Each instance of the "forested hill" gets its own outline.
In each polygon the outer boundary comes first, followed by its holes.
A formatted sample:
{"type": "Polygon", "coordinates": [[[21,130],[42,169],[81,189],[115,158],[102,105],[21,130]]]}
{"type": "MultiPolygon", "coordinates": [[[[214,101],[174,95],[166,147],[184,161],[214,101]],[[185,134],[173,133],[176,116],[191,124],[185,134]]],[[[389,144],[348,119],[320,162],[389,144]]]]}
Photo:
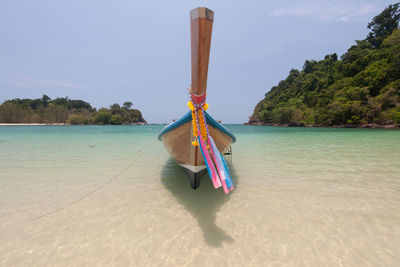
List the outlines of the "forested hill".
{"type": "Polygon", "coordinates": [[[281,81],[268,92],[266,93],[265,98],[256,105],[254,112],[249,121],[250,124],[276,124],[329,126],[342,125],[352,125],[350,126],[400,124],[400,33],[399,24],[400,12],[399,3],[389,6],[369,23],[368,27],[371,31],[366,39],[357,41],[339,60],[336,54],[326,55],[324,59],[319,61],[311,60],[306,60],[301,71],[292,69],[286,79],[281,81]]]}
{"type": "Polygon", "coordinates": [[[55,123],[78,124],[98,124],[96,125],[112,124],[116,125],[121,124],[145,124],[146,122],[143,118],[139,110],[132,108],[132,102],[124,102],[122,107],[118,104],[114,104],[107,108],[102,108],[97,110],[88,103],[81,100],[72,100],[67,97],[63,98],[58,98],[51,100],[46,94],[42,98],[34,99],[14,99],[3,102],[0,106],[0,123],[47,123],[51,124],[55,123]]]}

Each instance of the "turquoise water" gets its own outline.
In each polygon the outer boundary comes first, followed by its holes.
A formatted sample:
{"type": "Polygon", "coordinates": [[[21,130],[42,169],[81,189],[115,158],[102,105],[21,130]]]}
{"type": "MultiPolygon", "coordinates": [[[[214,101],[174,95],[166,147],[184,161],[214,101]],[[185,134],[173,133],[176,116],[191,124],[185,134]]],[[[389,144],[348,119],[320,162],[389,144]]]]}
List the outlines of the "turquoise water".
{"type": "Polygon", "coordinates": [[[236,190],[225,196],[222,189],[214,190],[208,177],[204,177],[198,190],[191,190],[183,169],[175,164],[156,137],[163,125],[141,126],[0,126],[0,266],[82,265],[155,265],[159,266],[182,265],[209,266],[233,265],[264,266],[399,266],[400,236],[400,130],[263,127],[236,125],[226,125],[237,137],[230,166],[236,190]]]}

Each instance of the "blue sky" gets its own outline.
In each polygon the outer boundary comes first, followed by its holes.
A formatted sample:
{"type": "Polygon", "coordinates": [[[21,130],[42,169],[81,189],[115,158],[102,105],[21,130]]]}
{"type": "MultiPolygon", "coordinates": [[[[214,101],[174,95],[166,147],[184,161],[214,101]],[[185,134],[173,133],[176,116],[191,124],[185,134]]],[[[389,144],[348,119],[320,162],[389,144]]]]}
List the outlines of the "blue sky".
{"type": "Polygon", "coordinates": [[[74,0],[1,0],[0,5],[0,101],[12,98],[39,98],[43,93],[53,98],[60,96],[84,100],[99,108],[126,101],[132,101],[135,107],[141,110],[146,121],[156,123],[169,122],[187,112],[188,88],[190,84],[190,28],[189,11],[195,7],[205,6],[215,11],[215,15],[210,60],[207,101],[210,106],[209,112],[217,119],[221,119],[225,123],[242,123],[247,121],[255,106],[273,86],[286,77],[291,68],[301,68],[306,59],[321,59],[327,54],[336,53],[340,56],[358,39],[364,39],[368,32],[367,23],[387,6],[397,1],[370,1],[352,0],[324,1],[320,0],[278,1],[203,1],[181,0],[145,1],[120,0],[110,1],[96,0],[80,1],[74,0]]]}

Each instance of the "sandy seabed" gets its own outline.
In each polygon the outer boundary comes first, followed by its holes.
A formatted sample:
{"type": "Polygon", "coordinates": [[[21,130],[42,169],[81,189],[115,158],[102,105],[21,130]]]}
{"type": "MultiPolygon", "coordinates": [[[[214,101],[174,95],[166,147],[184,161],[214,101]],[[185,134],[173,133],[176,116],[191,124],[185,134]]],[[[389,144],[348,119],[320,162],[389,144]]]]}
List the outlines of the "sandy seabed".
{"type": "Polygon", "coordinates": [[[233,160],[231,169],[236,190],[226,196],[221,189],[214,190],[208,178],[204,177],[198,190],[190,189],[185,172],[171,160],[162,146],[153,137],[163,126],[127,127],[79,127],[56,132],[57,128],[26,130],[22,133],[12,127],[11,132],[0,132],[0,266],[7,266],[225,266],[400,266],[400,165],[398,161],[400,148],[400,132],[365,129],[331,129],[324,131],[320,129],[283,129],[277,132],[271,128],[253,133],[251,126],[240,126],[235,133],[239,142],[233,146],[233,160]],[[125,167],[123,172],[114,179],[109,179],[125,167]]]}

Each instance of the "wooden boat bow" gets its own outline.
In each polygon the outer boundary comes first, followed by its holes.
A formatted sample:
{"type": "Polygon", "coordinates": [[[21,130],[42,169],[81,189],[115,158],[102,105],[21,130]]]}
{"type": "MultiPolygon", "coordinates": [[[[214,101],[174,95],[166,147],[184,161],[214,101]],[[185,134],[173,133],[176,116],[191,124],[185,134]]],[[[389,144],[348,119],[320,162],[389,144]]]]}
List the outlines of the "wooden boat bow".
{"type": "Polygon", "coordinates": [[[232,143],[235,142],[235,137],[223,126],[212,118],[205,110],[207,109],[206,98],[207,82],[214,12],[204,7],[200,7],[190,11],[191,31],[191,100],[188,104],[191,111],[178,120],[169,125],[162,130],[158,137],[163,143],[169,153],[175,160],[180,165],[185,168],[189,176],[191,186],[195,190],[199,185],[202,174],[207,170],[215,188],[223,187],[226,194],[233,189],[232,181],[225,161],[222,156],[229,148],[232,143]]]}

